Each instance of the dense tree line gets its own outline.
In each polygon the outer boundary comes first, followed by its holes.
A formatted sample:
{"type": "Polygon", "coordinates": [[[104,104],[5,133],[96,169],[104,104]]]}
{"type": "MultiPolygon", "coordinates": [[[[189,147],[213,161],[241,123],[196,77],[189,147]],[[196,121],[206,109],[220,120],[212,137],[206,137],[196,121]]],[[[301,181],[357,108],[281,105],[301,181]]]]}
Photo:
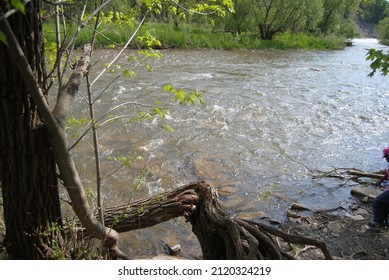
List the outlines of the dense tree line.
{"type": "MultiPolygon", "coordinates": [[[[152,8],[153,13],[150,14],[151,20],[173,25],[177,27],[183,23],[212,25],[215,31],[224,31],[239,34],[245,32],[249,32],[262,39],[272,39],[274,35],[283,32],[304,33],[316,35],[324,35],[333,34],[345,37],[358,37],[358,28],[356,22],[364,22],[379,26],[378,33],[381,39],[386,39],[389,27],[388,12],[389,2],[385,0],[227,0],[212,1],[213,5],[192,0],[173,0],[153,1],[149,0],[135,1],[113,0],[104,10],[122,13],[134,19],[140,19],[146,10],[152,8]]],[[[64,5],[65,15],[72,17],[83,3],[75,1],[72,5],[64,5]]],[[[47,5],[47,9],[53,9],[52,5],[47,5]]]]}

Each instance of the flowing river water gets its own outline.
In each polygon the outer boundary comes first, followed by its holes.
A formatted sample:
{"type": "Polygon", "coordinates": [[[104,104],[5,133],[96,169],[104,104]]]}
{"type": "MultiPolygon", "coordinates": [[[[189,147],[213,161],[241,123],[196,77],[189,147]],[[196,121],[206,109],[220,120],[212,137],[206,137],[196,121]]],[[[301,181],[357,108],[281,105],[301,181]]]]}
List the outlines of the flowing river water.
{"type": "MultiPolygon", "coordinates": [[[[133,78],[121,77],[114,82],[95,104],[98,117],[114,106],[127,102],[134,102],[153,105],[158,99],[172,114],[166,119],[157,118],[140,122],[130,122],[131,116],[136,109],[149,110],[133,105],[124,106],[109,114],[129,116],[103,126],[99,129],[102,166],[104,175],[112,174],[103,179],[104,205],[114,205],[154,194],[198,180],[204,180],[221,191],[221,199],[231,215],[244,215],[254,220],[265,219],[282,222],[288,209],[294,201],[306,205],[313,210],[332,208],[351,199],[350,188],[340,187],[336,181],[312,179],[313,170],[329,171],[337,167],[356,168],[369,171],[385,168],[385,162],[381,159],[383,146],[389,145],[388,128],[389,98],[388,78],[377,74],[372,78],[367,76],[370,70],[366,55],[368,48],[386,48],[373,39],[356,39],[352,47],[334,51],[270,50],[232,50],[164,50],[162,59],[152,62],[155,71],[151,72],[140,66],[134,66],[126,59],[136,51],[129,51],[119,60],[137,73],[133,78]],[[172,96],[161,89],[168,84],[187,90],[198,90],[203,93],[204,104],[192,106],[175,104],[172,96]],[[143,160],[134,161],[131,168],[122,168],[112,173],[120,165],[111,159],[120,156],[131,158],[142,156],[143,160]],[[149,171],[137,188],[136,183],[144,167],[149,171]],[[164,123],[170,125],[176,132],[169,132],[161,128],[164,123]]],[[[182,219],[176,219],[151,228],[121,234],[122,248],[131,255],[153,254],[160,251],[162,242],[181,244],[184,254],[198,249],[197,241],[190,228],[182,219]]],[[[90,147],[86,140],[73,150],[86,187],[94,185],[94,166],[90,147]]],[[[93,69],[100,69],[116,55],[113,51],[101,50],[93,54],[97,64],[93,69]]],[[[118,73],[105,74],[93,87],[97,96],[118,73]]],[[[79,96],[73,114],[78,117],[87,114],[84,100],[79,96]]]]}

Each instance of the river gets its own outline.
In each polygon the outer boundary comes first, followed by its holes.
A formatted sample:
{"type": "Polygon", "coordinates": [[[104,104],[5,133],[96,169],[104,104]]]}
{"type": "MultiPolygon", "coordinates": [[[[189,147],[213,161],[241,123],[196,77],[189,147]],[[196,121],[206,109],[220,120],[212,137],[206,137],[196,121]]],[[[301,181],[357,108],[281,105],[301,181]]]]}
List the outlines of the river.
{"type": "MultiPolygon", "coordinates": [[[[377,74],[373,77],[368,77],[370,70],[366,55],[368,48],[386,48],[373,39],[356,39],[353,46],[343,50],[319,51],[285,50],[232,50],[163,50],[163,58],[152,62],[153,72],[127,58],[136,52],[128,51],[120,60],[122,67],[136,71],[136,77],[119,77],[95,104],[99,116],[114,106],[127,102],[139,103],[122,107],[110,114],[124,116],[117,121],[103,126],[99,129],[104,175],[112,174],[103,180],[104,205],[111,205],[150,195],[194,181],[204,180],[221,191],[221,199],[231,215],[240,214],[255,220],[284,221],[286,211],[293,202],[304,204],[315,210],[332,208],[352,199],[347,185],[342,187],[336,181],[312,179],[313,170],[328,171],[336,167],[356,168],[369,171],[385,168],[385,162],[381,159],[383,146],[389,145],[388,124],[389,102],[388,78],[377,74]],[[190,91],[195,89],[203,93],[204,105],[178,105],[172,96],[161,89],[168,84],[190,91]],[[156,118],[140,122],[129,121],[135,109],[150,110],[138,104],[152,104],[159,100],[171,113],[166,119],[156,118]],[[141,156],[143,160],[134,161],[129,168],[123,168],[111,174],[119,165],[111,159],[120,156],[131,158],[141,156]],[[176,132],[169,132],[160,127],[169,124],[176,132]],[[139,180],[143,167],[149,172],[139,180]]],[[[122,234],[122,249],[132,255],[153,254],[161,250],[161,240],[170,244],[180,243],[185,254],[190,255],[198,251],[197,241],[187,224],[180,219],[151,228],[122,234]]],[[[75,148],[74,152],[84,184],[88,187],[94,186],[92,151],[86,141],[75,148]]],[[[96,64],[93,69],[102,69],[103,65],[114,57],[116,52],[101,50],[94,54],[96,64]]],[[[118,71],[104,75],[94,86],[96,96],[118,75],[118,71]]],[[[86,115],[85,102],[79,96],[74,111],[75,117],[86,115]]]]}

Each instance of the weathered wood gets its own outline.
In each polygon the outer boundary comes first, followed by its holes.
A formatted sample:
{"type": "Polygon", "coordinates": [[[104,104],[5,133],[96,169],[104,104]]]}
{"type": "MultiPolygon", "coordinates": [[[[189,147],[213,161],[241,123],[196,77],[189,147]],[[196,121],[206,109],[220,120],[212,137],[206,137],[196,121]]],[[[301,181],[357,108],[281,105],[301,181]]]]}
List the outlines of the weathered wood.
{"type": "MultiPolygon", "coordinates": [[[[263,230],[272,235],[277,236],[281,238],[286,242],[290,243],[299,244],[311,245],[321,249],[326,260],[327,259],[333,259],[333,258],[325,243],[322,241],[307,237],[297,236],[299,235],[293,235],[289,234],[277,229],[265,224],[252,222],[253,221],[243,221],[245,222],[252,225],[256,226],[258,230],[263,230]]],[[[241,223],[241,220],[237,222],[241,223]]]]}
{"type": "Polygon", "coordinates": [[[326,259],[332,258],[324,242],[288,234],[269,226],[231,217],[227,214],[218,198],[217,191],[204,182],[195,182],[173,190],[148,198],[122,205],[109,208],[105,210],[105,225],[110,226],[118,232],[123,232],[152,226],[170,219],[184,216],[192,225],[192,229],[199,241],[204,259],[234,259],[238,260],[251,259],[294,259],[282,250],[272,236],[282,237],[286,242],[302,244],[313,245],[321,249],[326,259]]]}
{"type": "Polygon", "coordinates": [[[146,198],[129,203],[107,208],[105,211],[104,216],[105,225],[112,228],[118,232],[124,232],[148,227],[179,217],[184,217],[188,218],[196,209],[199,197],[199,190],[208,186],[203,182],[195,182],[176,189],[170,190],[152,197],[146,198]]]}
{"type": "Polygon", "coordinates": [[[323,173],[320,177],[325,177],[334,178],[345,179],[349,178],[350,179],[367,178],[380,179],[385,175],[385,171],[384,170],[374,171],[368,172],[352,168],[335,168],[335,169],[329,172],[320,172],[323,173]]]}
{"type": "Polygon", "coordinates": [[[196,211],[188,218],[192,225],[192,229],[199,241],[202,251],[204,259],[239,259],[237,260],[249,259],[249,254],[244,249],[244,243],[241,239],[241,229],[233,219],[224,211],[220,202],[218,199],[218,195],[215,189],[208,187],[200,188],[199,201],[196,211]]]}
{"type": "Polygon", "coordinates": [[[367,172],[356,170],[350,170],[346,172],[348,173],[347,174],[359,177],[365,177],[369,178],[380,179],[384,176],[385,172],[380,171],[374,172],[367,172]]]}

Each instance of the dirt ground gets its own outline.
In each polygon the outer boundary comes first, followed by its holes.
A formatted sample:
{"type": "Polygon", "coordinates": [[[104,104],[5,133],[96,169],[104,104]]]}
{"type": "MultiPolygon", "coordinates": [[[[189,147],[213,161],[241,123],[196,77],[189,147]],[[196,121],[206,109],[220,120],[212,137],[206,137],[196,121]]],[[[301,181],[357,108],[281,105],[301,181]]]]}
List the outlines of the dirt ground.
{"type": "MultiPolygon", "coordinates": [[[[378,231],[372,231],[367,228],[366,224],[372,217],[372,210],[370,201],[366,202],[357,201],[349,209],[345,209],[339,213],[339,210],[332,212],[319,212],[307,217],[299,217],[289,218],[288,222],[281,226],[286,232],[316,239],[321,240],[325,242],[334,259],[359,260],[385,260],[389,259],[389,230],[378,231]]],[[[322,251],[312,246],[297,246],[295,245],[288,248],[290,254],[298,259],[324,259],[322,251]]]]}

